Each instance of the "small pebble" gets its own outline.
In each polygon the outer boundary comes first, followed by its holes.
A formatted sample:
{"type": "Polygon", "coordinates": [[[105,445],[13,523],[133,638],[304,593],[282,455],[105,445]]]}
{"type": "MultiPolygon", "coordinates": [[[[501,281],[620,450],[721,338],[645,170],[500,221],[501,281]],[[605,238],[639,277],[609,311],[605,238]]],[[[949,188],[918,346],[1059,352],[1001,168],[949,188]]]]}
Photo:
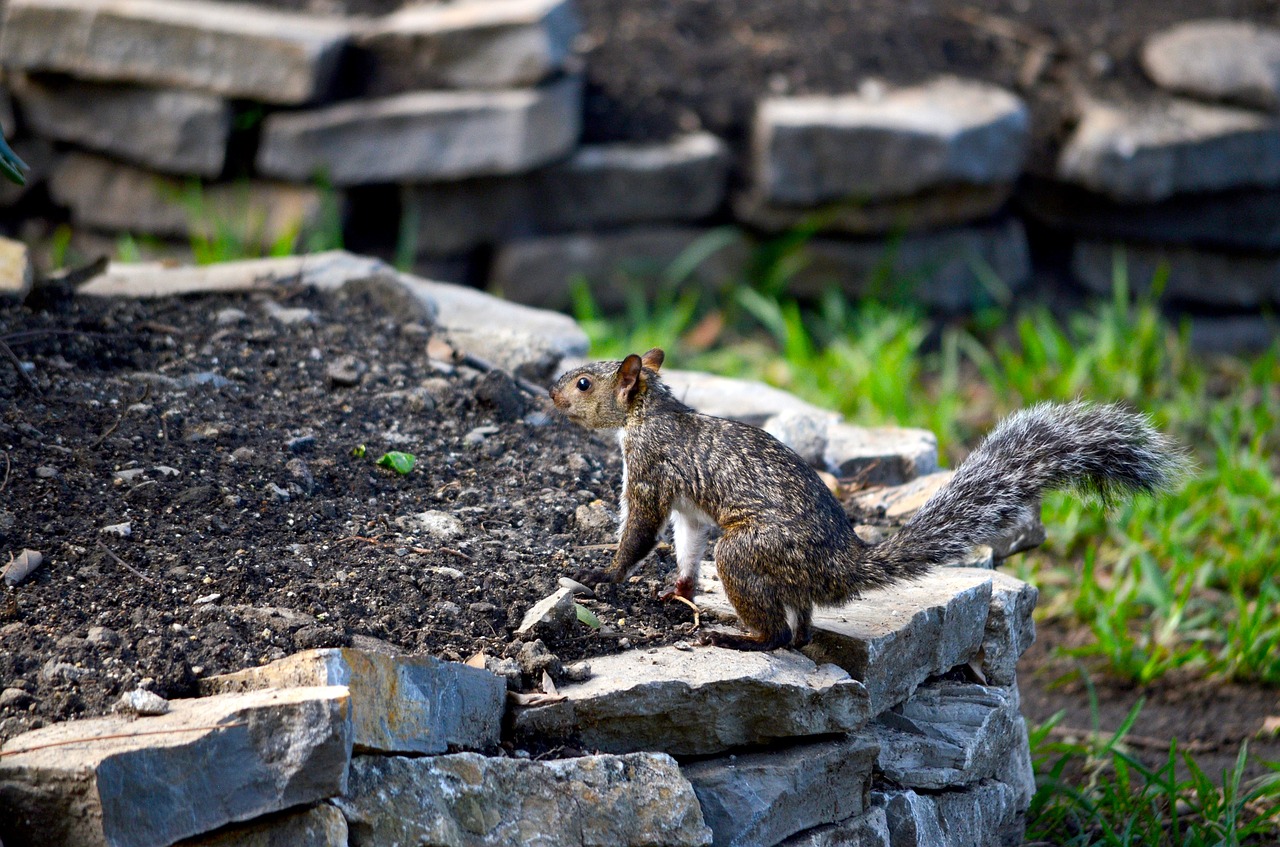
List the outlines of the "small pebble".
{"type": "Polygon", "coordinates": [[[170,710],[170,705],[168,701],[151,691],[139,688],[122,695],[113,708],[118,712],[134,714],[138,716],[153,716],[167,714],[170,710]]]}
{"type": "Polygon", "coordinates": [[[38,478],[45,479],[50,479],[58,476],[58,471],[56,468],[49,466],[39,466],[35,469],[35,473],[38,478]]]}
{"type": "Polygon", "coordinates": [[[104,534],[124,538],[130,537],[132,533],[131,522],[126,521],[121,523],[103,526],[100,531],[104,534]]]}

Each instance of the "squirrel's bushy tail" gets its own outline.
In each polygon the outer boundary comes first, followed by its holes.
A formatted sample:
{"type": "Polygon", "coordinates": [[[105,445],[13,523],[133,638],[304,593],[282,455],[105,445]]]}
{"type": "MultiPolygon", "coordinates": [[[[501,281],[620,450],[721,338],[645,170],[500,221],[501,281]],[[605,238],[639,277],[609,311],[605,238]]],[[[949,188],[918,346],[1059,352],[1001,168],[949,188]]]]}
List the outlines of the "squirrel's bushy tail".
{"type": "Polygon", "coordinates": [[[1170,440],[1151,425],[1146,417],[1113,405],[1044,403],[1018,412],[1001,421],[958,469],[951,483],[928,500],[897,534],[865,551],[864,566],[872,578],[880,574],[886,581],[921,575],[933,566],[958,561],[976,546],[993,542],[1039,506],[1042,493],[1049,489],[1072,488],[1098,495],[1106,502],[1121,494],[1154,492],[1169,485],[1184,471],[1188,460],[1170,440]]]}

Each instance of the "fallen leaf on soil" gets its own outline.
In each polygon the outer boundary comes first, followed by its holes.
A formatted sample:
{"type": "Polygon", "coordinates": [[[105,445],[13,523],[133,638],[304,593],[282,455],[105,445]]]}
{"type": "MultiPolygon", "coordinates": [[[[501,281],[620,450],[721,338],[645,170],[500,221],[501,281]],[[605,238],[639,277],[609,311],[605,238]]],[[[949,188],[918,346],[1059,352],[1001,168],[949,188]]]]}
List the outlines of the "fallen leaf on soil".
{"type": "Polygon", "coordinates": [[[485,653],[481,652],[477,652],[466,660],[465,664],[471,667],[481,669],[485,669],[487,662],[487,657],[485,653]]]}
{"type": "Polygon", "coordinates": [[[3,581],[10,586],[16,586],[39,567],[43,561],[42,553],[28,549],[23,549],[15,558],[11,554],[10,561],[3,570],[3,581]]]}
{"type": "Polygon", "coordinates": [[[412,454],[396,451],[390,451],[378,459],[376,463],[379,466],[389,468],[402,475],[405,475],[411,472],[416,462],[416,457],[412,454]]]}
{"type": "Polygon", "coordinates": [[[577,618],[581,623],[585,624],[593,629],[598,630],[602,624],[598,617],[590,610],[581,604],[575,603],[574,610],[577,618]]]}

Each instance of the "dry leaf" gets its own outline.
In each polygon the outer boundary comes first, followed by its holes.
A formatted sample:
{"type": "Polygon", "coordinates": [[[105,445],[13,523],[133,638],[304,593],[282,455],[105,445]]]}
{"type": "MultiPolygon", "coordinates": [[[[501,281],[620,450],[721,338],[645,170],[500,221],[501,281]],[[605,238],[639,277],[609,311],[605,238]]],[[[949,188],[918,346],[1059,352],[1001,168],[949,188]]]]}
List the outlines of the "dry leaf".
{"type": "Polygon", "coordinates": [[[12,557],[4,569],[3,574],[4,582],[9,586],[16,586],[41,565],[44,559],[40,552],[28,549],[23,549],[16,558],[12,557]]]}
{"type": "Polygon", "coordinates": [[[542,674],[542,678],[541,682],[544,693],[551,696],[558,696],[558,691],[552,679],[545,669],[542,674]]]}
{"type": "Polygon", "coordinates": [[[562,702],[568,699],[563,695],[552,695],[539,692],[508,692],[508,696],[512,703],[517,706],[533,707],[562,702]]]}
{"type": "Polygon", "coordinates": [[[471,667],[481,669],[485,669],[487,665],[487,660],[488,658],[484,652],[478,652],[466,660],[465,664],[471,667]]]}

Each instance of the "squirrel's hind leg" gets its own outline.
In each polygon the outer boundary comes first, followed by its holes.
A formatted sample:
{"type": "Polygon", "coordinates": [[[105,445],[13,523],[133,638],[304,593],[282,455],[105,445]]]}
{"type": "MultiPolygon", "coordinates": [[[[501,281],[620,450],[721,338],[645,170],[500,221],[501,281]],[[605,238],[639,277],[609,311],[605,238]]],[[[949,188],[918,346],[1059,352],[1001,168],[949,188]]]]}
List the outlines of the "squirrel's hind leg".
{"type": "Polygon", "coordinates": [[[792,644],[793,636],[787,606],[776,585],[761,577],[766,571],[756,561],[761,554],[756,533],[728,532],[720,541],[716,550],[716,562],[721,581],[743,627],[752,632],[752,636],[741,636],[713,631],[704,636],[704,643],[739,650],[766,651],[792,644]]]}

